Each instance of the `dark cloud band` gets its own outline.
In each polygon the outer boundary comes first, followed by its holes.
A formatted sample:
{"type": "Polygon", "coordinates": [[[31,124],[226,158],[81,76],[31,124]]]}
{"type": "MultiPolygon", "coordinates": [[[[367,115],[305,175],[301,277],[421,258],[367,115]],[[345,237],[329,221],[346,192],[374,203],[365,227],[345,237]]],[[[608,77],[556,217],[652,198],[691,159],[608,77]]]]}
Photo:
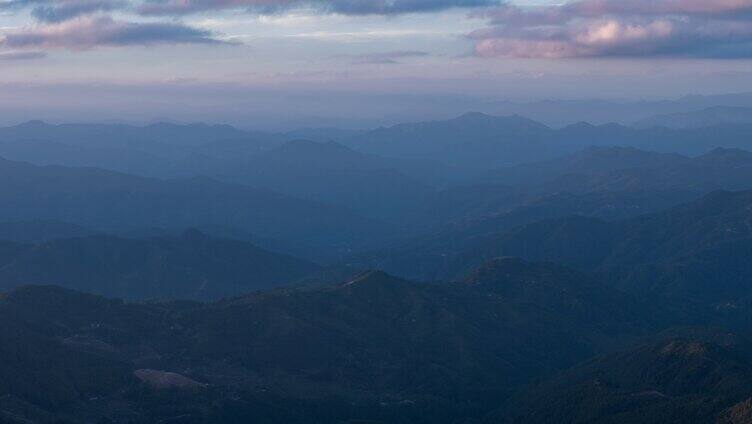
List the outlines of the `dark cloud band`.
{"type": "Polygon", "coordinates": [[[44,22],[60,22],[84,15],[105,11],[112,11],[126,7],[126,3],[122,1],[100,0],[76,0],[74,1],[67,1],[57,2],[53,4],[39,4],[32,9],[32,15],[38,20],[44,22]]]}
{"type": "MultiPolygon", "coordinates": [[[[102,46],[116,46],[164,43],[188,43],[217,44],[222,43],[210,32],[173,22],[129,22],[117,21],[107,15],[115,11],[152,16],[175,16],[228,9],[238,9],[261,14],[279,13],[298,8],[308,8],[319,13],[337,13],[351,15],[367,15],[371,14],[390,15],[433,11],[456,7],[473,7],[498,5],[497,0],[0,0],[0,10],[29,11],[39,24],[7,33],[0,40],[0,46],[9,49],[35,49],[63,48],[79,50],[91,49],[102,46]]],[[[394,58],[372,58],[383,62],[394,61],[394,58]]]]}
{"type": "Polygon", "coordinates": [[[85,17],[60,23],[16,31],[6,34],[4,38],[0,39],[0,46],[11,49],[48,49],[61,48],[75,50],[85,50],[103,46],[117,46],[184,43],[216,44],[221,42],[212,37],[210,32],[193,28],[177,23],[142,23],[120,22],[108,17],[85,17]]]}
{"type": "Polygon", "coordinates": [[[350,15],[390,15],[410,13],[428,12],[453,8],[469,8],[499,5],[499,0],[147,0],[138,9],[141,14],[148,15],[179,15],[223,9],[243,9],[256,13],[276,13],[297,8],[308,8],[324,13],[336,13],[350,15]]]}
{"type": "Polygon", "coordinates": [[[428,12],[453,8],[471,8],[500,5],[500,0],[7,0],[0,2],[0,9],[17,9],[32,8],[32,15],[42,21],[56,22],[99,11],[110,11],[118,9],[131,9],[142,15],[159,16],[177,16],[201,12],[206,12],[229,9],[241,9],[252,13],[269,14],[278,13],[297,8],[304,8],[323,13],[336,13],[350,15],[394,15],[398,14],[428,12]]]}

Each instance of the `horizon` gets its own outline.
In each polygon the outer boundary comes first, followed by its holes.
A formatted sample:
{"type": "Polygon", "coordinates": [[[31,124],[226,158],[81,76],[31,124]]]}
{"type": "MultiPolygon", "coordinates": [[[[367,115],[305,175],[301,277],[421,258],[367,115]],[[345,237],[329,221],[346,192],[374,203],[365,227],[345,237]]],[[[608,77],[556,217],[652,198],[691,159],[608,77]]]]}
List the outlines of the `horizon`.
{"type": "Polygon", "coordinates": [[[752,4],[748,0],[706,4],[692,0],[657,2],[601,0],[542,1],[462,0],[373,0],[293,0],[183,1],[167,0],[1,0],[0,5],[0,111],[6,120],[114,120],[145,122],[157,117],[194,122],[198,116],[215,115],[209,120],[242,125],[243,121],[268,121],[268,127],[301,127],[320,120],[328,126],[365,127],[412,114],[416,120],[450,115],[462,110],[494,111],[481,106],[496,102],[533,102],[546,100],[621,99],[626,101],[676,99],[689,94],[706,95],[737,92],[739,87],[752,87],[752,4]]]}
{"type": "MultiPolygon", "coordinates": [[[[22,112],[19,117],[12,117],[12,112],[0,119],[0,127],[10,127],[37,121],[52,125],[73,124],[119,124],[137,126],[144,126],[162,123],[181,125],[227,125],[246,131],[257,131],[275,133],[291,132],[306,129],[337,129],[362,131],[408,123],[450,120],[467,114],[478,113],[496,117],[520,116],[556,129],[583,122],[598,126],[613,123],[628,126],[644,119],[658,116],[701,111],[716,108],[752,108],[752,91],[715,93],[707,95],[691,94],[668,98],[614,99],[592,97],[575,99],[553,98],[525,102],[496,99],[485,99],[460,103],[459,107],[449,108],[440,112],[394,113],[386,117],[376,114],[363,114],[357,118],[345,117],[338,119],[314,117],[304,117],[276,122],[261,122],[265,118],[222,118],[206,119],[163,115],[136,119],[115,118],[110,116],[99,118],[80,118],[78,112],[68,115],[43,117],[44,113],[34,112],[22,112]],[[633,109],[647,105],[655,107],[640,112],[633,109]],[[613,111],[597,110],[605,106],[610,107],[613,111]],[[463,108],[467,103],[478,107],[474,109],[470,106],[463,108]],[[581,109],[568,110],[574,105],[581,109]]],[[[437,96],[428,96],[429,101],[435,101],[437,96]]],[[[198,113],[203,117],[207,113],[198,113]]]]}

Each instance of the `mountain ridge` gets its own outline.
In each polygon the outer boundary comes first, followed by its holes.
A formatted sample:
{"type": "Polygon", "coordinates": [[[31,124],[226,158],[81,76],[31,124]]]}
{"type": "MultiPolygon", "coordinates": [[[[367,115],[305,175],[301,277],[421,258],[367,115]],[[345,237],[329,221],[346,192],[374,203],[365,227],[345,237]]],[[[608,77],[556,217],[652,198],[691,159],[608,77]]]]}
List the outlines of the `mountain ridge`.
{"type": "Polygon", "coordinates": [[[188,230],[178,236],[167,236],[144,239],[128,239],[105,235],[96,235],[67,239],[58,239],[33,246],[17,249],[13,258],[5,261],[0,269],[0,288],[5,290],[22,285],[35,284],[55,284],[87,292],[129,299],[167,298],[208,300],[291,283],[319,270],[318,266],[286,255],[271,253],[244,242],[210,237],[196,230],[188,230]]]}

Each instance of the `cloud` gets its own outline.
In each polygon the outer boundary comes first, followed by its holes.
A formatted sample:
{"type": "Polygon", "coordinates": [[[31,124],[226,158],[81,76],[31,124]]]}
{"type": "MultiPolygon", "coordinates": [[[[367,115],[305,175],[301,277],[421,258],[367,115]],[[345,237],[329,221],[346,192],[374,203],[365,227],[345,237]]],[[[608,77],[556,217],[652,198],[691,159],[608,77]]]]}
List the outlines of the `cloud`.
{"type": "MultiPolygon", "coordinates": [[[[35,23],[22,27],[5,29],[0,35],[0,50],[45,50],[50,49],[89,50],[101,47],[178,43],[215,44],[224,43],[209,30],[188,26],[173,19],[178,16],[200,12],[214,12],[230,9],[259,14],[273,14],[300,9],[313,13],[331,13],[349,15],[394,15],[406,13],[428,12],[457,7],[474,7],[498,5],[500,0],[0,0],[0,11],[15,13],[28,12],[35,23]],[[153,21],[157,15],[172,18],[161,22],[153,21]],[[112,19],[115,12],[118,20],[112,19]]],[[[322,32],[292,35],[296,36],[325,37],[329,34],[341,38],[382,38],[390,34],[368,31],[367,32],[337,33],[322,32]]],[[[394,57],[361,58],[362,62],[397,63],[394,57]]]]}
{"type": "Polygon", "coordinates": [[[564,9],[570,13],[583,16],[599,16],[606,14],[675,15],[720,15],[746,13],[752,11],[752,0],[625,0],[621,1],[609,0],[584,0],[564,5],[564,9]]]}
{"type": "Polygon", "coordinates": [[[0,37],[0,46],[9,49],[53,49],[58,48],[74,50],[86,50],[104,46],[117,46],[188,43],[213,44],[222,42],[215,39],[210,32],[194,28],[178,23],[144,23],[120,22],[105,16],[87,16],[59,23],[40,25],[10,32],[0,37]]]}
{"type": "Polygon", "coordinates": [[[492,26],[470,33],[469,37],[476,41],[475,53],[483,57],[553,58],[608,57],[656,57],[752,58],[752,0],[581,0],[554,6],[522,7],[507,4],[474,14],[488,19],[492,26]]]}
{"type": "Polygon", "coordinates": [[[64,21],[101,12],[126,11],[133,8],[137,1],[143,0],[0,0],[0,11],[21,12],[29,11],[31,16],[36,20],[40,22],[52,23],[64,21]]]}
{"type": "Polygon", "coordinates": [[[31,14],[38,20],[44,22],[60,22],[81,16],[104,11],[111,11],[124,8],[127,4],[123,1],[103,0],[65,0],[53,2],[35,0],[39,4],[33,8],[31,14]]]}
{"type": "Polygon", "coordinates": [[[0,52],[0,62],[7,61],[14,61],[33,60],[45,58],[47,53],[35,51],[11,51],[9,52],[0,52]]]}
{"type": "Polygon", "coordinates": [[[353,64],[361,65],[364,64],[400,64],[402,59],[424,57],[430,56],[429,53],[422,51],[388,51],[390,52],[373,53],[358,55],[345,56],[351,58],[353,64]]]}
{"type": "Polygon", "coordinates": [[[454,8],[470,8],[499,5],[499,0],[147,0],[137,8],[142,15],[179,15],[216,10],[229,9],[244,9],[254,13],[271,14],[299,8],[309,8],[321,13],[335,13],[347,15],[394,15],[408,13],[430,12],[454,8]]]}

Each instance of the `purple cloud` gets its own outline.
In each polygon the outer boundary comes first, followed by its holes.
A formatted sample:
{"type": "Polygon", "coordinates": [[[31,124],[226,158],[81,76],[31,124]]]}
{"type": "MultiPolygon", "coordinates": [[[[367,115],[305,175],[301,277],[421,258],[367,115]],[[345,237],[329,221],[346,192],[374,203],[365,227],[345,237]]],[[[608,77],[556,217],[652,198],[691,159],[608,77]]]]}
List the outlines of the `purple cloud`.
{"type": "Polygon", "coordinates": [[[87,16],[59,23],[38,26],[7,33],[0,40],[0,46],[11,49],[49,49],[60,48],[74,50],[86,50],[104,46],[115,46],[165,44],[192,43],[208,44],[221,42],[212,37],[210,32],[193,28],[177,23],[143,23],[121,22],[105,16],[87,16]]]}
{"type": "MultiPolygon", "coordinates": [[[[105,46],[147,45],[152,44],[181,43],[222,44],[211,32],[175,22],[133,22],[114,20],[109,12],[120,11],[130,14],[176,16],[198,12],[228,9],[239,9],[254,13],[269,14],[302,7],[315,9],[319,13],[338,13],[352,15],[380,14],[387,15],[438,10],[456,7],[473,7],[498,5],[499,0],[0,0],[0,10],[28,11],[38,24],[10,31],[0,35],[0,50],[54,49],[87,50],[105,46]]],[[[361,59],[384,63],[396,63],[395,57],[376,57],[361,59]]]]}
{"type": "Polygon", "coordinates": [[[469,8],[499,5],[499,0],[147,0],[138,9],[141,14],[148,15],[182,15],[213,10],[230,9],[245,9],[252,12],[261,13],[275,13],[301,7],[312,8],[323,13],[336,13],[348,15],[393,15],[407,13],[429,12],[453,8],[469,8]]]}
{"type": "Polygon", "coordinates": [[[124,8],[127,4],[123,1],[103,0],[63,0],[54,2],[37,0],[32,0],[36,5],[32,10],[32,16],[38,20],[44,22],[60,22],[80,16],[91,14],[96,12],[111,11],[124,8]]]}
{"type": "Polygon", "coordinates": [[[488,18],[492,26],[470,33],[469,38],[476,40],[475,54],[485,57],[552,58],[668,56],[723,58],[752,58],[752,0],[580,0],[562,5],[524,8],[507,4],[475,15],[488,18]]]}
{"type": "Polygon", "coordinates": [[[752,11],[752,0],[628,0],[624,1],[606,0],[584,0],[567,4],[562,7],[572,14],[583,16],[601,16],[605,14],[634,15],[720,15],[744,13],[752,11]]]}

